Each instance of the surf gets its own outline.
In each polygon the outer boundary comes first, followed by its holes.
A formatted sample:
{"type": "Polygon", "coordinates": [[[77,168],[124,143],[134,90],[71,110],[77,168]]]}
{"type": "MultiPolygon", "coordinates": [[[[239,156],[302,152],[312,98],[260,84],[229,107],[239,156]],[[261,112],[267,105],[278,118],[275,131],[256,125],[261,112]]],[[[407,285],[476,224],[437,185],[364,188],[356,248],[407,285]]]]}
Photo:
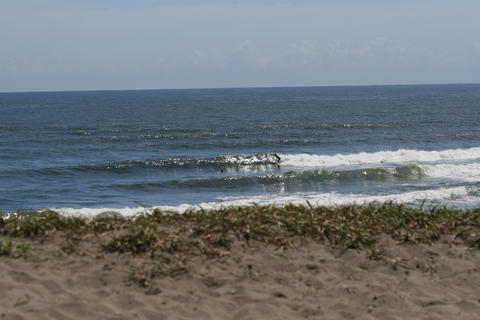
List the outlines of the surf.
{"type": "Polygon", "coordinates": [[[279,154],[282,158],[282,165],[294,167],[332,167],[351,166],[374,165],[401,164],[447,161],[458,161],[475,160],[480,159],[480,148],[478,147],[463,149],[451,149],[440,151],[431,151],[412,149],[401,149],[394,151],[381,151],[369,153],[365,152],[348,154],[322,155],[318,154],[279,154]]]}

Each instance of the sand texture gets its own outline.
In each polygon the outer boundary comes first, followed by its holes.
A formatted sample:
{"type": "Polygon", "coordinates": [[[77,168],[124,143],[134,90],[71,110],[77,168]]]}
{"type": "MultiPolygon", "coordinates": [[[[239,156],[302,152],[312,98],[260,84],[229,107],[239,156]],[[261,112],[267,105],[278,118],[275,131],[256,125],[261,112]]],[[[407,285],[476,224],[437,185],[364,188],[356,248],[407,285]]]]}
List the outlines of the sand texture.
{"type": "Polygon", "coordinates": [[[169,276],[141,277],[142,271],[155,270],[146,257],[130,254],[106,253],[88,241],[84,241],[72,252],[66,248],[62,236],[53,236],[42,242],[32,242],[33,251],[26,257],[0,256],[0,319],[265,319],[480,319],[480,251],[452,239],[443,239],[433,244],[399,244],[388,236],[381,236],[376,248],[382,257],[374,260],[369,249],[348,249],[336,248],[324,243],[309,241],[297,247],[282,250],[275,246],[253,241],[236,241],[222,257],[194,256],[169,270],[169,276]]]}

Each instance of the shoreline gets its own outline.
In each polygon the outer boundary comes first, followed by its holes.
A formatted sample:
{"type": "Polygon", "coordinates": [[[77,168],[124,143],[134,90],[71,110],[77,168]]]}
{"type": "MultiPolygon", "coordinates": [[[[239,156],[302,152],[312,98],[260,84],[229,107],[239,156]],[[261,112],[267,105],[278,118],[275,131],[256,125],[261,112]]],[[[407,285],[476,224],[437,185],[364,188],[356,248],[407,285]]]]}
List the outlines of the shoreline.
{"type": "Polygon", "coordinates": [[[0,219],[0,287],[5,298],[0,301],[0,319],[74,319],[87,317],[91,319],[189,319],[294,319],[400,319],[411,318],[440,319],[475,319],[480,311],[480,267],[480,209],[471,210],[436,208],[425,210],[389,203],[362,206],[322,207],[315,208],[295,205],[234,207],[217,210],[176,214],[157,211],[150,215],[124,219],[115,216],[92,219],[62,216],[50,211],[39,214],[25,213],[0,219]]]}

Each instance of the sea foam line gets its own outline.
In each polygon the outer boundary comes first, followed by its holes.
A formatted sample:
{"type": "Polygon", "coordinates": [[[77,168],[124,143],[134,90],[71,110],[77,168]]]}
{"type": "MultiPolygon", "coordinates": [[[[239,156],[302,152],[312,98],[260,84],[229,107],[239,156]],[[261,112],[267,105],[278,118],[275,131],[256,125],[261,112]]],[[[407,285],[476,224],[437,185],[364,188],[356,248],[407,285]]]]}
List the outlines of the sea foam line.
{"type": "Polygon", "coordinates": [[[432,201],[450,200],[463,198],[464,199],[468,197],[468,190],[464,187],[433,189],[418,191],[414,191],[398,194],[382,195],[378,196],[361,194],[341,194],[336,192],[316,194],[316,193],[293,194],[285,196],[282,195],[278,196],[265,195],[259,196],[236,198],[231,197],[222,199],[227,200],[221,204],[228,206],[237,206],[250,205],[254,203],[261,205],[275,204],[280,205],[285,205],[290,203],[295,204],[309,204],[315,206],[334,206],[355,204],[360,205],[372,202],[379,202],[381,203],[391,201],[398,203],[405,203],[422,202],[423,200],[432,201]]]}
{"type": "Polygon", "coordinates": [[[425,200],[432,202],[445,200],[478,201],[478,198],[473,199],[469,199],[468,190],[464,187],[433,189],[421,191],[415,191],[397,194],[376,196],[361,194],[340,194],[335,192],[329,193],[306,193],[282,195],[265,195],[242,197],[229,197],[219,198],[219,201],[194,204],[184,204],[172,206],[138,207],[134,208],[128,207],[119,209],[111,208],[51,208],[64,216],[84,216],[92,218],[100,214],[107,212],[113,212],[126,217],[142,214],[149,214],[155,209],[183,213],[188,210],[213,209],[219,209],[234,206],[246,206],[254,204],[263,205],[275,204],[281,206],[289,204],[320,206],[336,206],[354,204],[360,205],[372,202],[384,202],[391,201],[399,203],[408,203],[421,202],[425,200]]]}
{"type": "Polygon", "coordinates": [[[475,147],[467,149],[452,149],[440,151],[427,151],[411,149],[402,149],[395,151],[382,151],[371,153],[364,152],[353,154],[319,155],[305,154],[279,154],[282,159],[281,164],[285,166],[302,167],[327,167],[350,166],[381,164],[389,164],[418,163],[427,162],[450,161],[460,161],[480,159],[480,148],[475,147]]]}

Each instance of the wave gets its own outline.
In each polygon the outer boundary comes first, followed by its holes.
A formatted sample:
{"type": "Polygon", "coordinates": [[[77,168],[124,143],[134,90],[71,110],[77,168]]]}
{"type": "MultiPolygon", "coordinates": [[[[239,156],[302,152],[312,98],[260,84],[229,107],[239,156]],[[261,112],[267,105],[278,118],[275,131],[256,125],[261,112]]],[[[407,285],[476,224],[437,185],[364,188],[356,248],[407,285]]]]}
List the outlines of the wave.
{"type": "Polygon", "coordinates": [[[161,189],[169,190],[173,188],[179,189],[196,190],[206,189],[217,190],[249,190],[257,188],[275,190],[291,191],[310,190],[326,185],[355,184],[362,184],[369,181],[380,182],[393,181],[417,180],[423,178],[423,172],[418,166],[406,166],[397,168],[378,168],[362,169],[346,171],[336,171],[322,170],[299,172],[291,171],[283,173],[262,175],[249,175],[245,176],[237,175],[218,176],[206,178],[154,181],[147,181],[124,183],[114,183],[104,187],[111,189],[154,191],[161,189]]]}
{"type": "MultiPolygon", "coordinates": [[[[103,186],[110,189],[158,191],[160,189],[170,189],[174,188],[191,190],[210,189],[249,190],[257,188],[267,188],[272,191],[278,190],[289,191],[312,190],[323,186],[342,185],[352,185],[375,182],[411,181],[431,178],[436,179],[446,179],[465,182],[475,182],[480,181],[480,164],[462,164],[410,165],[398,167],[382,168],[365,168],[349,170],[328,170],[292,171],[264,174],[258,174],[262,168],[268,171],[265,166],[259,167],[254,165],[269,163],[271,170],[275,170],[273,159],[261,157],[239,158],[233,157],[225,159],[217,159],[220,168],[226,168],[227,163],[234,164],[222,172],[217,171],[213,176],[183,179],[171,179],[151,181],[143,181],[117,182],[113,180],[106,180],[113,183],[103,186]]],[[[185,160],[171,161],[167,163],[124,163],[110,167],[81,166],[74,169],[90,171],[94,173],[98,170],[114,170],[118,171],[127,170],[131,165],[148,167],[153,166],[198,166],[197,160],[188,160],[192,163],[185,160]]],[[[45,170],[31,170],[31,173],[54,175],[61,175],[68,174],[68,170],[64,171],[57,169],[47,169],[45,170]]],[[[204,166],[212,166],[212,162],[207,162],[204,166]]]]}
{"type": "Polygon", "coordinates": [[[468,182],[475,182],[480,181],[480,163],[471,163],[469,164],[448,164],[426,165],[420,165],[418,166],[425,175],[432,178],[445,179],[458,180],[468,182]]]}
{"type": "Polygon", "coordinates": [[[296,204],[318,206],[336,206],[356,204],[359,205],[372,202],[386,202],[391,201],[399,203],[421,203],[425,200],[432,204],[442,203],[442,201],[451,201],[478,203],[478,197],[472,197],[468,195],[471,191],[464,187],[448,188],[432,189],[385,195],[349,194],[341,194],[336,192],[324,193],[303,193],[272,195],[270,194],[266,195],[242,197],[227,197],[219,198],[218,201],[193,204],[183,204],[172,206],[137,207],[113,208],[51,208],[63,215],[70,216],[79,216],[94,217],[100,214],[110,213],[119,214],[123,216],[132,216],[140,214],[149,214],[155,209],[182,213],[188,210],[200,210],[219,209],[232,206],[246,206],[254,204],[265,205],[275,204],[281,206],[292,203],[296,204]]]}
{"type": "Polygon", "coordinates": [[[238,168],[244,166],[277,166],[277,159],[273,153],[260,153],[249,155],[228,155],[209,158],[198,159],[192,158],[173,158],[154,160],[127,160],[110,163],[104,163],[88,165],[82,164],[75,166],[64,166],[29,169],[21,170],[17,169],[11,172],[7,170],[2,171],[17,174],[21,172],[36,175],[59,175],[70,174],[73,172],[93,172],[98,173],[103,171],[110,172],[122,172],[145,168],[187,169],[196,168],[201,168],[205,169],[210,168],[218,171],[230,168],[238,168]]]}
{"type": "MultiPolygon", "coordinates": [[[[312,169],[317,168],[364,167],[370,167],[374,166],[385,167],[412,165],[420,165],[428,163],[443,162],[468,161],[480,159],[480,147],[465,149],[453,149],[441,151],[427,151],[411,149],[403,149],[395,151],[382,151],[370,153],[365,152],[349,154],[323,155],[305,154],[278,154],[282,160],[278,162],[276,153],[266,153],[225,155],[209,158],[175,158],[144,160],[127,160],[109,163],[91,164],[80,164],[76,166],[28,169],[24,171],[32,170],[37,174],[62,174],[74,171],[119,171],[143,168],[211,168],[217,170],[247,166],[275,166],[279,165],[283,168],[303,168],[312,169]]],[[[446,164],[442,167],[437,165],[436,169],[426,166],[420,167],[429,175],[436,176],[440,171],[451,172],[459,169],[467,175],[474,171],[480,175],[480,167],[474,164],[455,168],[456,164],[446,164]]]]}
{"type": "Polygon", "coordinates": [[[321,155],[303,154],[279,154],[282,158],[282,165],[297,167],[332,167],[351,166],[395,164],[417,163],[445,161],[462,161],[480,159],[480,148],[475,147],[467,149],[452,149],[441,151],[427,151],[411,149],[402,149],[395,151],[382,151],[370,153],[364,152],[352,154],[321,155]]]}
{"type": "MultiPolygon", "coordinates": [[[[290,203],[297,204],[307,204],[307,202],[314,206],[335,206],[353,204],[361,205],[366,203],[375,202],[385,202],[392,201],[398,203],[420,203],[427,199],[430,202],[436,202],[444,200],[467,200],[470,191],[465,187],[455,187],[449,188],[432,189],[394,194],[382,195],[352,194],[343,194],[335,192],[325,193],[313,193],[282,195],[273,196],[269,195],[248,197],[227,197],[221,198],[223,206],[238,206],[247,205],[255,203],[261,205],[275,204],[280,205],[285,205],[290,203]]],[[[204,209],[208,208],[200,205],[198,206],[204,209]]]]}
{"type": "Polygon", "coordinates": [[[119,170],[135,168],[208,168],[216,169],[220,170],[229,167],[233,167],[259,165],[273,165],[277,164],[277,159],[273,153],[258,153],[260,154],[246,155],[228,155],[209,158],[198,159],[192,158],[172,158],[146,161],[134,160],[128,160],[106,165],[82,166],[77,167],[76,169],[89,171],[108,170],[119,170]]]}
{"type": "Polygon", "coordinates": [[[453,163],[453,161],[465,161],[480,158],[480,148],[439,151],[427,151],[405,150],[330,156],[308,155],[301,154],[287,155],[280,154],[280,163],[275,153],[262,153],[250,155],[228,155],[202,159],[188,158],[174,158],[144,161],[140,160],[127,160],[113,163],[30,169],[0,170],[1,175],[27,174],[31,176],[62,176],[85,173],[89,174],[114,173],[119,174],[126,173],[135,174],[144,169],[153,169],[164,170],[167,175],[169,169],[199,169],[206,170],[195,179],[174,181],[175,180],[165,180],[158,182],[155,186],[201,187],[264,185],[270,185],[280,183],[294,186],[328,182],[371,181],[417,180],[423,178],[446,179],[471,182],[480,181],[480,163],[453,163]],[[450,162],[444,163],[427,163],[441,160],[450,162]],[[205,177],[206,172],[217,175],[205,177]],[[259,175],[259,173],[271,173],[264,175],[259,175]]]}

